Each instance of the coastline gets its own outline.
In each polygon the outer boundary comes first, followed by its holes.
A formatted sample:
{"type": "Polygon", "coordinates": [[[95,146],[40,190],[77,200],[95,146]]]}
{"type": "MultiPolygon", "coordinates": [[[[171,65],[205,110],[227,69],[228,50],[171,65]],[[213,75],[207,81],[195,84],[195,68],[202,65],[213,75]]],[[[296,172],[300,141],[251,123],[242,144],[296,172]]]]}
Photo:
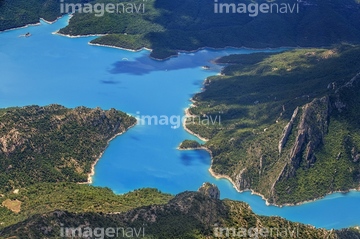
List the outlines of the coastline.
{"type": "MultiPolygon", "coordinates": [[[[285,46],[261,48],[254,48],[242,46],[242,47],[227,46],[218,48],[205,46],[192,50],[173,50],[177,52],[178,53],[164,58],[157,58],[150,56],[151,59],[159,61],[165,61],[174,57],[176,57],[180,54],[184,54],[195,53],[202,50],[219,50],[219,51],[228,49],[232,49],[257,50],[264,50],[262,49],[271,50],[285,48],[284,50],[291,49],[300,48],[297,46],[285,46]]],[[[118,49],[125,50],[133,52],[137,52],[145,49],[151,52],[154,50],[146,47],[144,47],[137,49],[125,48],[117,46],[101,44],[93,43],[88,42],[90,43],[87,44],[97,46],[108,47],[118,49]]],[[[64,36],[72,38],[82,37],[95,36],[101,36],[107,35],[105,34],[83,35],[77,35],[73,36],[71,35],[67,35],[55,32],[54,34],[58,34],[64,36]]]]}
{"type": "Polygon", "coordinates": [[[59,20],[59,19],[63,17],[64,16],[60,16],[58,17],[53,21],[48,21],[43,18],[40,18],[40,21],[43,21],[48,24],[52,24],[59,20]]]}
{"type": "MultiPolygon", "coordinates": [[[[150,51],[150,52],[153,50],[145,47],[143,47],[139,49],[130,49],[116,46],[100,44],[96,43],[93,43],[89,42],[88,44],[92,46],[98,46],[112,48],[123,50],[129,51],[132,52],[138,52],[144,50],[150,51]]],[[[104,35],[87,35],[90,36],[106,36],[104,35]]],[[[68,36],[66,35],[65,35],[58,33],[59,35],[68,36]]],[[[70,35],[69,37],[71,37],[70,35]]],[[[80,35],[79,37],[81,37],[80,35]]]]}
{"type": "Polygon", "coordinates": [[[137,123],[136,121],[134,124],[130,126],[122,132],[116,134],[108,140],[105,148],[91,165],[91,170],[89,174],[88,172],[88,177],[86,182],[78,182],[78,184],[91,184],[93,183],[92,178],[95,174],[95,167],[98,162],[102,157],[106,149],[109,145],[112,140],[121,135],[125,133],[130,129],[136,125],[137,123]]]}
{"type": "MultiPolygon", "coordinates": [[[[210,149],[209,150],[206,146],[202,146],[199,148],[195,148],[181,149],[177,147],[178,150],[205,150],[210,154],[211,162],[210,166],[208,170],[209,172],[214,178],[219,179],[227,179],[232,184],[234,189],[238,192],[240,193],[244,192],[249,191],[254,195],[260,196],[265,202],[266,206],[275,206],[281,208],[287,206],[297,206],[308,203],[314,202],[318,200],[320,200],[332,194],[339,193],[348,193],[352,191],[355,191],[360,192],[360,186],[356,189],[351,189],[343,191],[332,191],[328,193],[323,196],[319,197],[309,200],[302,201],[297,203],[287,203],[279,205],[280,204],[270,203],[266,197],[260,193],[256,192],[252,189],[249,189],[241,190],[237,187],[235,183],[231,177],[227,175],[218,174],[213,171],[212,167],[213,159],[213,155],[210,149]]],[[[186,126],[185,122],[183,122],[183,128],[189,133],[195,136],[201,140],[205,142],[207,142],[209,139],[204,138],[188,129],[186,126]]],[[[185,109],[185,116],[190,117],[192,116],[189,111],[190,107],[197,107],[192,104],[192,105],[185,109]]],[[[193,103],[196,101],[192,98],[189,100],[193,103]]]]}
{"type": "MultiPolygon", "coordinates": [[[[189,133],[195,136],[201,140],[205,142],[209,141],[209,139],[202,137],[198,134],[195,133],[186,127],[186,123],[184,119],[183,124],[183,128],[189,133]]],[[[189,108],[186,108],[184,114],[185,112],[185,116],[190,118],[191,117],[195,116],[193,115],[189,112],[189,108]]],[[[192,102],[194,102],[193,99],[192,102]]]]}
{"type": "Polygon", "coordinates": [[[30,23],[23,26],[11,28],[0,31],[0,33],[3,32],[5,32],[15,30],[27,28],[33,26],[37,26],[41,25],[41,21],[42,21],[48,24],[52,24],[59,20],[59,19],[63,17],[64,16],[60,16],[58,17],[53,21],[48,21],[43,18],[39,18],[39,22],[35,23],[30,23]]]}
{"type": "Polygon", "coordinates": [[[42,24],[39,22],[38,23],[34,23],[28,24],[25,25],[20,27],[16,27],[8,29],[1,31],[0,30],[0,34],[1,32],[5,32],[9,31],[22,29],[27,28],[33,26],[38,26],[42,24]]]}
{"type": "Polygon", "coordinates": [[[99,37],[107,35],[105,34],[97,34],[81,35],[72,35],[59,33],[59,30],[56,31],[52,33],[52,34],[61,36],[71,38],[78,38],[93,37],[99,37]]]}
{"type": "MultiPolygon", "coordinates": [[[[203,146],[201,148],[189,149],[185,149],[188,150],[197,150],[195,149],[205,150],[210,153],[211,160],[211,164],[209,169],[208,170],[213,177],[217,179],[227,179],[232,184],[234,189],[239,193],[250,191],[252,195],[255,195],[260,196],[267,206],[275,206],[280,208],[285,207],[289,207],[302,205],[308,203],[314,202],[318,200],[320,200],[326,197],[327,196],[337,193],[341,193],[358,192],[360,191],[360,187],[357,189],[351,189],[343,191],[332,191],[321,197],[316,198],[309,200],[302,201],[297,203],[290,203],[280,204],[270,203],[267,198],[263,195],[259,193],[254,191],[253,189],[249,189],[241,190],[237,188],[235,183],[231,177],[227,175],[219,174],[215,173],[212,168],[213,155],[212,154],[211,150],[203,146]]],[[[185,150],[183,149],[178,149],[181,150],[185,150]]]]}
{"type": "MultiPolygon", "coordinates": [[[[252,194],[258,195],[262,197],[265,201],[267,205],[274,205],[279,207],[286,206],[293,206],[316,201],[334,193],[347,193],[351,191],[356,191],[360,190],[360,188],[358,189],[351,189],[343,191],[333,191],[328,193],[323,196],[309,200],[297,203],[291,204],[284,204],[280,205],[274,204],[269,204],[267,200],[264,196],[259,193],[255,192],[252,190],[246,190],[240,191],[236,188],[235,184],[228,175],[219,175],[212,171],[212,165],[211,163],[209,170],[212,175],[216,178],[223,178],[227,179],[232,183],[234,187],[238,192],[251,191],[252,194]]],[[[92,168],[90,174],[88,174],[88,181],[84,183],[87,184],[91,184],[92,182],[92,177],[94,174],[94,168],[99,159],[101,158],[105,150],[104,150],[92,165],[92,168]]],[[[184,128],[188,133],[189,133],[195,136],[204,141],[208,141],[208,139],[203,138],[197,134],[196,134],[187,128],[185,123],[184,128]]],[[[19,27],[11,29],[4,30],[4,31],[8,31],[16,29],[25,28],[30,26],[34,26],[41,25],[41,23],[37,23],[33,24],[29,24],[22,27],[19,27]]],[[[127,131],[125,131],[118,134],[117,134],[109,140],[107,144],[113,139],[118,136],[126,132],[127,131]]],[[[204,47],[193,51],[191,52],[195,52],[199,50],[206,49],[212,49],[208,47],[204,47]]],[[[134,50],[117,47],[112,47],[130,51],[136,51],[134,50]]],[[[100,46],[111,47],[113,46],[102,45],[98,44],[100,46]]],[[[237,49],[248,49],[244,47],[240,47],[242,48],[234,48],[237,49]]],[[[208,149],[202,148],[204,149],[211,153],[212,152],[208,149]]],[[[188,112],[189,108],[187,108],[185,112],[191,114],[188,112]]],[[[56,33],[60,35],[66,36],[68,35],[62,35],[64,34],[56,33]]],[[[87,37],[85,36],[77,36],[80,37],[87,37]]],[[[215,49],[222,49],[220,48],[212,48],[215,49]]],[[[211,162],[212,160],[212,154],[211,156],[211,162]]],[[[97,36],[95,35],[89,35],[92,36],[97,36]]],[[[127,130],[131,128],[130,126],[127,130]]],[[[235,47],[231,47],[229,48],[233,48],[235,47]]]]}
{"type": "MultiPolygon", "coordinates": [[[[202,50],[221,50],[232,49],[265,50],[283,49],[286,50],[300,48],[311,48],[313,47],[290,46],[278,46],[262,48],[258,48],[242,46],[230,46],[218,47],[202,46],[204,47],[199,47],[193,50],[178,50],[180,49],[174,50],[178,53],[164,58],[160,58],[150,57],[152,59],[160,61],[165,61],[173,57],[177,57],[180,53],[181,54],[195,53],[202,50]]],[[[89,43],[90,45],[94,45],[99,46],[108,47],[125,50],[133,52],[138,52],[144,49],[150,51],[154,50],[146,47],[143,47],[137,50],[135,49],[126,48],[110,45],[99,44],[89,43]]],[[[56,31],[51,34],[55,34],[70,38],[91,37],[100,37],[108,34],[100,34],[78,35],[73,35],[63,34],[58,32],[59,30],[56,31]]],[[[20,27],[12,28],[1,31],[2,32],[14,30],[24,28],[31,26],[41,25],[40,21],[39,23],[30,24],[20,27]]],[[[52,24],[66,15],[58,16],[54,21],[48,21],[43,18],[38,18],[41,20],[49,24],[52,24]]],[[[73,14],[69,14],[68,23],[73,16],[73,14]]],[[[329,46],[320,46],[323,48],[327,48],[329,46]]]]}
{"type": "Polygon", "coordinates": [[[235,182],[229,177],[231,176],[226,175],[218,174],[214,172],[212,168],[212,163],[211,165],[208,171],[209,171],[212,176],[217,179],[226,179],[232,183],[233,187],[236,191],[240,193],[244,192],[244,190],[242,191],[237,188],[235,182]]]}
{"type": "MultiPolygon", "coordinates": [[[[157,58],[150,56],[151,59],[159,61],[165,61],[174,57],[176,57],[180,54],[184,54],[195,53],[202,50],[218,50],[235,49],[256,50],[261,50],[265,49],[270,50],[285,48],[284,50],[296,48],[300,47],[298,46],[282,46],[276,47],[258,48],[254,48],[243,46],[240,47],[228,46],[216,48],[215,47],[203,46],[204,47],[200,47],[193,50],[178,50],[180,49],[174,50],[178,53],[164,58],[157,58]]],[[[154,50],[146,47],[142,47],[138,49],[134,49],[121,47],[112,45],[109,45],[94,43],[89,42],[88,44],[94,46],[108,47],[111,48],[124,50],[132,52],[138,52],[144,50],[151,52],[154,50]]],[[[52,33],[55,34],[62,36],[71,38],[92,37],[100,37],[108,35],[106,34],[99,34],[77,35],[72,35],[59,33],[59,30],[56,31],[52,33]]],[[[69,21],[73,16],[74,15],[70,15],[69,21]]]]}

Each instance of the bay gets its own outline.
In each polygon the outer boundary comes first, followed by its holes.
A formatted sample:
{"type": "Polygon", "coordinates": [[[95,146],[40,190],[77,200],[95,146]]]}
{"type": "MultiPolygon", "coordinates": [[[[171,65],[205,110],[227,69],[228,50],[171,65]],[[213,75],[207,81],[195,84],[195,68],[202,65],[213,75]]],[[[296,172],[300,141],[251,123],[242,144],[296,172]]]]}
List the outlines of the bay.
{"type": "MultiPolygon", "coordinates": [[[[76,107],[82,105],[89,107],[116,108],[133,115],[180,117],[184,115],[184,111],[190,104],[190,98],[201,89],[204,79],[211,75],[218,74],[221,68],[211,63],[212,60],[223,55],[270,51],[281,51],[286,49],[267,49],[257,50],[245,49],[201,50],[194,53],[181,53],[178,57],[163,61],[149,59],[149,51],[145,50],[134,52],[106,47],[92,46],[87,43],[95,37],[70,38],[51,34],[68,23],[68,17],[64,17],[52,24],[43,22],[39,25],[0,33],[0,107],[34,105],[46,105],[55,103],[70,107],[76,107]],[[28,32],[32,34],[30,38],[18,37],[28,32]],[[203,65],[211,65],[211,70],[202,70],[203,65]]],[[[215,183],[220,189],[222,198],[227,198],[248,202],[255,213],[263,215],[276,215],[294,221],[325,228],[341,228],[360,225],[360,192],[338,193],[332,194],[322,199],[296,206],[275,207],[266,205],[264,199],[249,192],[238,193],[228,180],[213,178],[208,171],[211,162],[210,155],[205,150],[180,151],[176,147],[185,139],[198,139],[185,131],[182,126],[175,123],[167,125],[138,125],[112,141],[95,168],[95,174],[92,185],[112,188],[115,193],[125,193],[141,187],[154,187],[164,192],[174,194],[187,190],[197,190],[203,182],[215,183]]]]}

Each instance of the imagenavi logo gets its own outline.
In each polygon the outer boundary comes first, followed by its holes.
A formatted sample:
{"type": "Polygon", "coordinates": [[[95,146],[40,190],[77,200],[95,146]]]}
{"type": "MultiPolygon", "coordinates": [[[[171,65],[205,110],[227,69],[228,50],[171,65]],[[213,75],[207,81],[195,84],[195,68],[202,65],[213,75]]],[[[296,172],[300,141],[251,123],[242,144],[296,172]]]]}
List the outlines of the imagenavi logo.
{"type": "Polygon", "coordinates": [[[102,3],[98,2],[93,4],[91,3],[66,3],[65,0],[60,0],[60,13],[65,14],[82,13],[93,14],[97,17],[102,17],[105,13],[114,14],[114,13],[119,14],[141,14],[145,13],[145,3],[147,0],[116,3],[102,3]]]}
{"type": "Polygon", "coordinates": [[[274,2],[256,3],[230,3],[222,2],[222,0],[214,0],[214,13],[218,14],[222,14],[226,13],[231,14],[247,14],[251,17],[256,17],[260,14],[270,14],[274,13],[279,14],[295,13],[299,13],[299,2],[297,1],[293,3],[278,3],[274,2]]]}

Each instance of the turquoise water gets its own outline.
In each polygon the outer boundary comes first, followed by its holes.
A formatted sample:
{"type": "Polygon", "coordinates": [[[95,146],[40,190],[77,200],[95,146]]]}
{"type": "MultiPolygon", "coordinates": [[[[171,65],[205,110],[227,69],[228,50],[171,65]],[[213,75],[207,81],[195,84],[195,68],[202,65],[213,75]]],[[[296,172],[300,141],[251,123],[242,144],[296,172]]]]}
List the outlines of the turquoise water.
{"type": "MultiPolygon", "coordinates": [[[[235,53],[250,53],[256,51],[247,49],[205,50],[189,54],[182,54],[178,57],[162,62],[150,60],[148,51],[132,52],[104,47],[92,46],[86,44],[94,37],[72,38],[51,34],[67,24],[67,16],[51,25],[41,22],[41,26],[34,26],[0,33],[0,107],[21,106],[34,104],[43,105],[57,103],[69,107],[84,105],[88,107],[116,108],[134,115],[150,115],[183,116],[184,110],[191,104],[189,100],[193,94],[200,91],[204,79],[219,72],[220,68],[211,64],[210,60],[220,56],[235,53]],[[211,65],[213,69],[206,71],[201,69],[201,65],[211,65]],[[28,38],[17,37],[30,31],[33,35],[28,38]]],[[[164,192],[175,194],[187,190],[197,190],[205,180],[214,183],[220,188],[222,197],[244,201],[250,204],[255,213],[266,215],[276,215],[295,221],[326,228],[339,228],[360,225],[360,192],[351,192],[346,194],[336,193],[317,201],[297,206],[279,208],[265,205],[265,201],[249,192],[238,193],[227,180],[214,178],[209,174],[210,158],[208,153],[202,150],[190,151],[180,151],[175,148],[185,139],[196,139],[181,127],[174,129],[169,125],[139,125],[113,140],[96,166],[92,185],[108,187],[118,193],[124,193],[141,187],[155,187],[164,192]]]]}

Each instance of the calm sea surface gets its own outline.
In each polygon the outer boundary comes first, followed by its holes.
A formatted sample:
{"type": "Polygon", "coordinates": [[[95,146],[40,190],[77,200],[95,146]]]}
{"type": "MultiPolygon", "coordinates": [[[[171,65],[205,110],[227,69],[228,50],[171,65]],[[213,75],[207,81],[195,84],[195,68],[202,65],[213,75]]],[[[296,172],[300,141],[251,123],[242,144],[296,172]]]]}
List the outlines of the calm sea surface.
{"type": "MultiPolygon", "coordinates": [[[[150,60],[148,51],[132,52],[105,47],[91,46],[87,43],[95,37],[69,38],[51,34],[67,24],[68,17],[64,17],[52,25],[42,22],[40,26],[34,26],[0,33],[0,107],[34,105],[61,104],[67,107],[81,106],[119,109],[133,115],[168,116],[183,116],[193,94],[201,90],[203,80],[207,77],[219,73],[220,67],[211,64],[210,60],[225,55],[236,53],[248,54],[256,51],[247,49],[205,50],[180,56],[163,62],[150,60]],[[33,35],[27,39],[18,36],[29,32],[33,35]],[[212,70],[201,70],[202,65],[210,65],[212,70]]],[[[217,184],[221,191],[221,197],[244,201],[250,204],[255,213],[266,215],[276,215],[295,221],[326,228],[339,228],[360,225],[360,192],[352,192],[345,194],[336,193],[319,200],[298,206],[282,207],[266,206],[265,201],[249,192],[238,193],[227,180],[213,178],[209,173],[210,155],[204,150],[188,151],[178,151],[177,146],[185,139],[197,139],[188,133],[174,120],[173,124],[157,126],[138,125],[123,135],[113,140],[96,166],[93,185],[111,188],[115,193],[124,193],[143,187],[153,187],[165,192],[174,194],[187,190],[196,190],[206,181],[217,184]]]]}

